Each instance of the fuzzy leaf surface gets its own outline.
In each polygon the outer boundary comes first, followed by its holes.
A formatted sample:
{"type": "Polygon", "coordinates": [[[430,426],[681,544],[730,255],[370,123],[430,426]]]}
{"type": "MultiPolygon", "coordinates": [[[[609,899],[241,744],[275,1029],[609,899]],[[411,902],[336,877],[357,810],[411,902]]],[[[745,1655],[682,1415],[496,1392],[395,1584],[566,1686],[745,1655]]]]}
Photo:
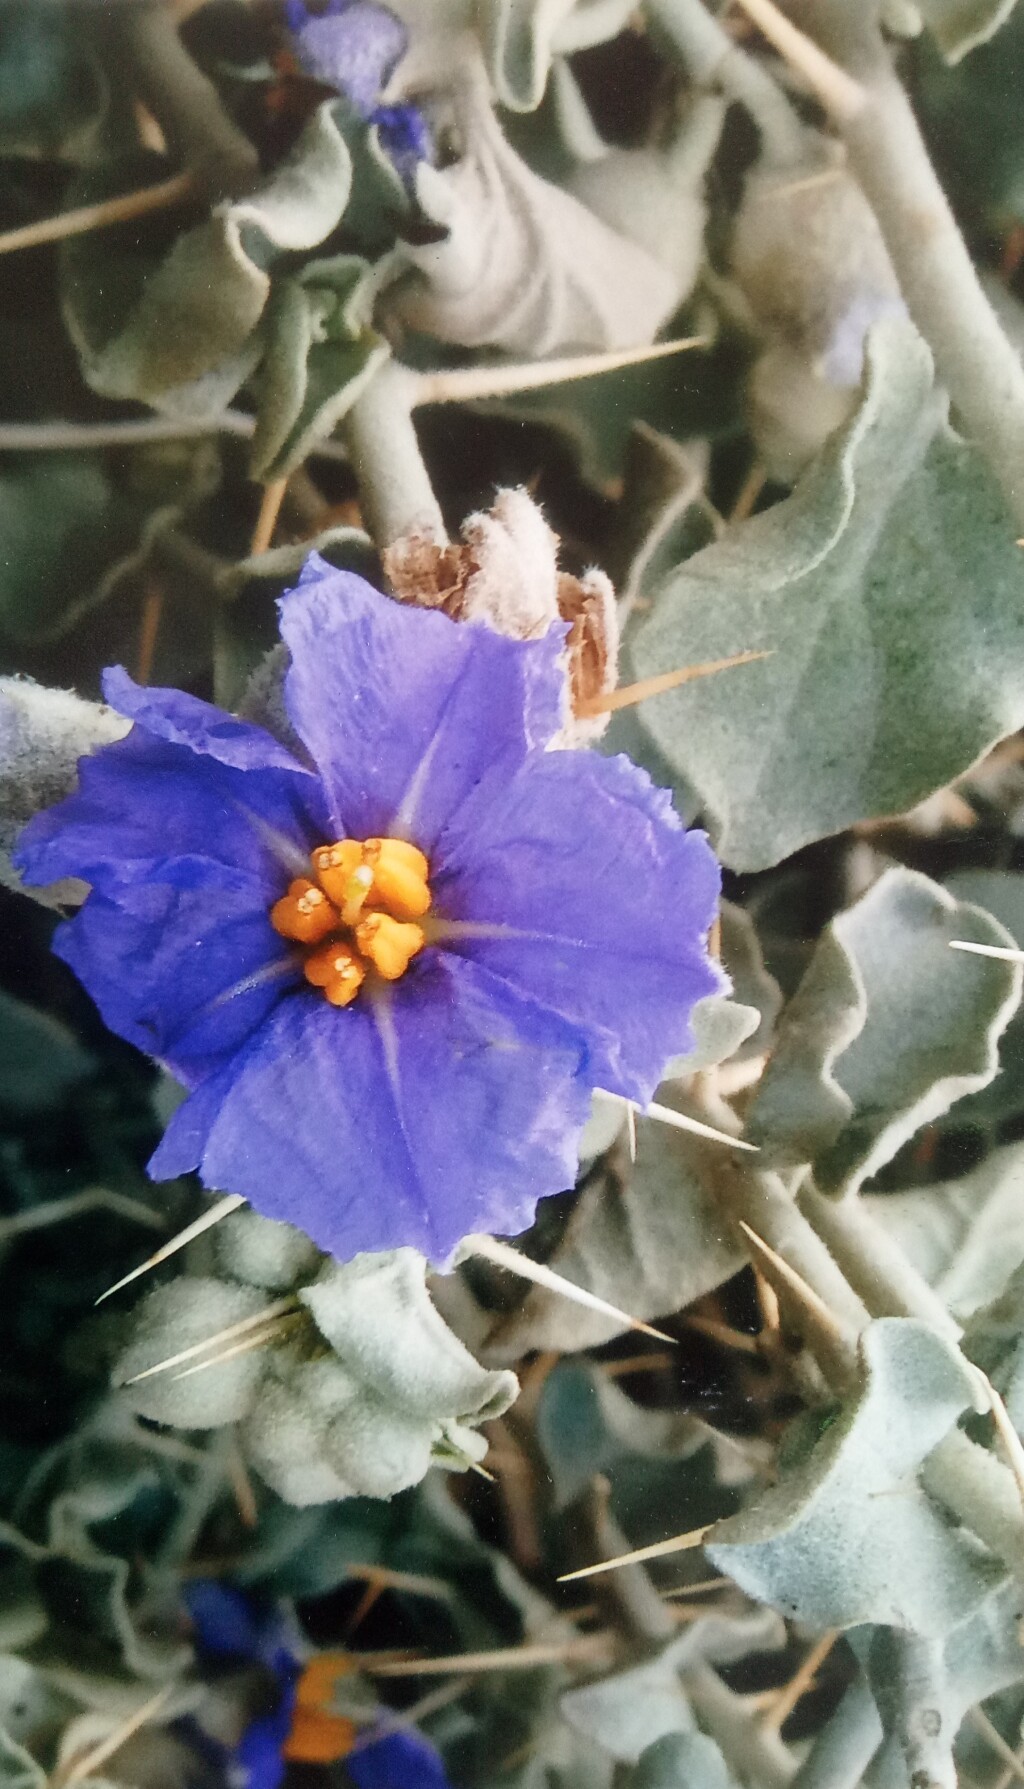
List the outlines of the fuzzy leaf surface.
{"type": "Polygon", "coordinates": [[[719,1748],[712,1739],[701,1733],[667,1734],[645,1750],[638,1762],[629,1789],[677,1789],[684,1783],[687,1789],[734,1789],[734,1782],[719,1748]]]}
{"type": "MultiPolygon", "coordinates": [[[[630,1164],[623,1150],[615,1159],[599,1163],[578,1199],[561,1240],[547,1264],[564,1277],[641,1320],[675,1312],[723,1282],[742,1265],[743,1255],[721,1216],[708,1183],[713,1151],[722,1149],[659,1122],[638,1117],[636,1162],[630,1164]]],[[[623,1322],[579,1306],[557,1293],[533,1286],[513,1315],[503,1320],[488,1342],[490,1357],[512,1360],[537,1347],[575,1352],[607,1341],[624,1330],[623,1322]]]]}
{"type": "Polygon", "coordinates": [[[803,1458],[783,1471],[778,1482],[740,1514],[723,1522],[706,1548],[708,1558],[752,1597],[814,1626],[846,1629],[870,1621],[939,1639],[976,1610],[1002,1575],[983,1549],[962,1531],[953,1529],[915,1480],[916,1469],[976,1398],[976,1385],[964,1360],[926,1325],[907,1319],[879,1319],[868,1326],[861,1339],[862,1383],[859,1391],[820,1434],[803,1458]]]}
{"type": "Polygon", "coordinates": [[[732,1664],[750,1651],[769,1651],[785,1644],[785,1628],[773,1610],[763,1608],[738,1615],[710,1614],[699,1617],[650,1660],[564,1694],[561,1705],[566,1718],[577,1730],[593,1738],[621,1762],[636,1763],[646,1749],[669,1733],[694,1733],[696,1725],[685,1689],[685,1672],[698,1664],[732,1664]]]}
{"type": "Polygon", "coordinates": [[[283,477],[303,460],[318,440],[326,438],[351,406],[365,383],[388,354],[388,344],[371,328],[372,296],[368,263],[356,256],[345,255],[309,264],[296,278],[283,280],[271,297],[266,320],[266,346],[259,374],[259,411],[252,458],[253,475],[268,479],[283,477]]]}
{"type": "Polygon", "coordinates": [[[89,235],[69,240],[62,255],[66,320],[90,386],[107,397],[135,399],[189,415],[214,415],[227,404],[256,364],[260,350],[252,338],[271,291],[270,267],[282,254],[314,248],[334,230],[346,208],[351,182],[351,157],[328,103],[315,112],[291,155],[251,197],[218,205],[210,216],[179,236],[166,256],[140,275],[138,255],[111,253],[109,238],[97,244],[89,235]]]}
{"type": "Polygon", "coordinates": [[[641,713],[642,725],[702,811],[722,860],[737,870],[762,870],[809,842],[866,818],[904,811],[956,776],[1024,720],[1024,569],[1013,526],[993,481],[973,450],[948,432],[928,350],[908,324],[889,320],[871,333],[864,398],[849,428],[827,446],[789,498],[727,533],[668,576],[632,643],[633,666],[641,678],[755,649],[772,657],[652,698],[641,713]]]}
{"type": "Polygon", "coordinates": [[[1024,1145],[1016,1144],[992,1151],[974,1170],[958,1179],[893,1194],[865,1195],[865,1205],[934,1288],[957,1321],[965,1322],[1000,1295],[1024,1260],[1024,1145]]]}
{"type": "Polygon", "coordinates": [[[1016,4],[1016,0],[917,0],[917,9],[948,62],[957,63],[970,51],[989,40],[1008,19],[1016,4]]]}
{"type": "Polygon", "coordinates": [[[952,938],[1000,946],[1010,941],[1002,926],[982,909],[958,901],[918,872],[894,867],[824,931],[802,981],[781,1020],[777,1041],[748,1119],[748,1133],[773,1161],[795,1165],[812,1162],[820,1189],[833,1193],[854,1192],[923,1124],[944,1114],[955,1100],[988,1084],[998,1070],[997,1040],[1019,1002],[1020,967],[949,948],[952,938]]]}

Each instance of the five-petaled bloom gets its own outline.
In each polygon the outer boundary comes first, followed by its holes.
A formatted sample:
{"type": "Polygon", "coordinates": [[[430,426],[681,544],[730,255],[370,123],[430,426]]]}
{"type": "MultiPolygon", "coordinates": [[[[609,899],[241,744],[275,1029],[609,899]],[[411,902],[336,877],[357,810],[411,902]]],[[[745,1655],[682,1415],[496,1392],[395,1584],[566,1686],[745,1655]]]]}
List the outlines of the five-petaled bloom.
{"type": "Polygon", "coordinates": [[[671,1054],[689,1048],[692,1006],[720,983],[705,946],[720,873],[703,833],[685,831],[666,794],[626,758],[545,748],[564,722],[563,626],[529,642],[398,603],[314,556],[280,608],[282,637],[290,653],[283,698],[295,737],[289,743],[179,691],[138,688],[120,668],[106,674],[107,699],[135,723],[127,737],[82,761],[78,792],[31,822],[22,837],[19,866],[31,883],[78,875],[92,885],[83,909],[57,932],[56,948],[91,992],[110,1027],[163,1062],[189,1089],[149,1167],[156,1179],[198,1168],[205,1185],[246,1196],[263,1214],[294,1223],[336,1256],[411,1244],[441,1262],[467,1233],[522,1231],[540,1197],[573,1184],[577,1141],[594,1087],[647,1103],[671,1054]]]}

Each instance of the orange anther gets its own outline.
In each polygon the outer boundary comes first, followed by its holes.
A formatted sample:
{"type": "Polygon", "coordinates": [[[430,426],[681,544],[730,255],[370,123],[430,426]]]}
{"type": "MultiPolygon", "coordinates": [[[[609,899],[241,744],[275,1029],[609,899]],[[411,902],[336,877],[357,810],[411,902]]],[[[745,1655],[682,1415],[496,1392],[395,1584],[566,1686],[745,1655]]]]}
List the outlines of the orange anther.
{"type": "Polygon", "coordinates": [[[370,838],[365,843],[364,849],[366,860],[372,863],[384,852],[394,860],[401,862],[422,880],[426,880],[429,874],[429,866],[427,858],[419,848],[405,840],[390,838],[370,838]]]}
{"type": "Polygon", "coordinates": [[[320,887],[306,878],[298,878],[291,883],[287,893],[271,908],[270,922],[279,935],[302,944],[317,944],[330,934],[339,923],[339,915],[320,887]]]}
{"type": "Polygon", "coordinates": [[[329,898],[340,908],[344,903],[348,885],[354,873],[363,862],[363,846],[359,841],[346,840],[316,848],[312,854],[312,864],[321,887],[329,898]]]}
{"type": "Polygon", "coordinates": [[[373,871],[373,900],[399,920],[414,920],[422,917],[430,908],[431,896],[426,879],[428,868],[427,861],[421,852],[404,841],[391,839],[370,839],[364,845],[364,859],[373,871]]]}
{"type": "Polygon", "coordinates": [[[351,947],[344,943],[333,942],[312,953],[303,964],[304,975],[311,984],[322,989],[328,1001],[337,1007],[346,1007],[354,1000],[365,978],[366,968],[351,947]]]}
{"type": "Polygon", "coordinates": [[[425,935],[418,925],[401,922],[384,913],[373,912],[358,924],[355,930],[356,941],[362,954],[369,958],[380,975],[387,980],[398,980],[405,971],[411,959],[424,947],[425,935]]]}

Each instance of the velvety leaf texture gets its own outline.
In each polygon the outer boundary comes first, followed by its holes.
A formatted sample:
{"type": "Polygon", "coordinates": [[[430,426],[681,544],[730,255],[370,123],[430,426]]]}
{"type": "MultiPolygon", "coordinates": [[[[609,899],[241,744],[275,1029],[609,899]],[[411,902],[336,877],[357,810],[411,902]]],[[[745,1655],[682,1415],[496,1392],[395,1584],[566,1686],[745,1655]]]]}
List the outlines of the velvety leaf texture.
{"type": "Polygon", "coordinates": [[[209,218],[178,237],[168,255],[140,281],[136,256],[124,266],[90,236],[70,240],[64,251],[65,314],[90,385],[106,397],[139,399],[192,416],[214,414],[227,403],[257,363],[260,347],[251,339],[271,290],[270,267],[283,254],[312,248],[332,232],[344,212],[350,190],[351,162],[344,139],[326,103],[315,113],[292,154],[251,198],[221,203],[209,218]]]}
{"type": "Polygon", "coordinates": [[[940,1511],[913,1481],[913,1472],[974,1401],[978,1389],[965,1362],[925,1324],[884,1318],[871,1325],[862,1338],[862,1383],[860,1394],[832,1421],[804,1459],[739,1515],[721,1524],[707,1547],[708,1558],[752,1596],[800,1620],[824,1627],[852,1628],[868,1621],[879,1622],[940,1638],[978,1608],[1000,1577],[989,1555],[961,1531],[951,1529],[940,1511]],[[904,1562],[915,1559],[915,1571],[908,1576],[904,1562]]]}
{"type": "Polygon", "coordinates": [[[991,38],[1007,20],[1017,0],[918,0],[918,9],[947,60],[955,64],[970,51],[991,38]]]}
{"type": "Polygon", "coordinates": [[[854,1192],[924,1123],[945,1113],[955,1100],[988,1084],[998,1069],[997,1041],[1020,999],[1017,966],[949,948],[954,938],[1003,948],[1010,937],[984,910],[957,901],[917,872],[891,868],[863,898],[826,928],[802,982],[780,1022],[778,1039],[749,1116],[748,1131],[772,1158],[793,1164],[813,1161],[819,1186],[827,1192],[854,1192]]]}
{"type": "Polygon", "coordinates": [[[657,696],[642,711],[642,724],[705,815],[721,857],[739,871],[765,868],[808,842],[854,822],[903,810],[966,769],[986,748],[1024,722],[1024,564],[995,483],[974,450],[949,434],[926,347],[905,322],[886,321],[871,334],[863,403],[849,428],[829,446],[788,499],[731,531],[666,578],[632,641],[632,661],[639,678],[753,649],[771,654],[767,660],[657,696]]]}

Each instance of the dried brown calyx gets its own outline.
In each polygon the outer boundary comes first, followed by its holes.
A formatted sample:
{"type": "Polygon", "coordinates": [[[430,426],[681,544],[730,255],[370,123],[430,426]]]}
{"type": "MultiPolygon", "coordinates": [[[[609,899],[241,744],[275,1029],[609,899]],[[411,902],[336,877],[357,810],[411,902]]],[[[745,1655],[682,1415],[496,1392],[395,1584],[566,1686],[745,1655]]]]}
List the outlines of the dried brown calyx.
{"type": "Polygon", "coordinates": [[[403,602],[440,609],[456,621],[479,621],[512,638],[537,639],[558,619],[570,624],[564,653],[568,686],[567,721],[555,744],[578,746],[598,738],[607,724],[607,714],[587,715],[588,706],[613,688],[617,680],[618,630],[614,591],[604,572],[590,567],[581,579],[557,569],[558,540],[539,507],[524,489],[499,489],[492,510],[467,517],[459,543],[443,543],[423,534],[404,535],[383,552],[384,569],[395,595],[403,602]]]}

